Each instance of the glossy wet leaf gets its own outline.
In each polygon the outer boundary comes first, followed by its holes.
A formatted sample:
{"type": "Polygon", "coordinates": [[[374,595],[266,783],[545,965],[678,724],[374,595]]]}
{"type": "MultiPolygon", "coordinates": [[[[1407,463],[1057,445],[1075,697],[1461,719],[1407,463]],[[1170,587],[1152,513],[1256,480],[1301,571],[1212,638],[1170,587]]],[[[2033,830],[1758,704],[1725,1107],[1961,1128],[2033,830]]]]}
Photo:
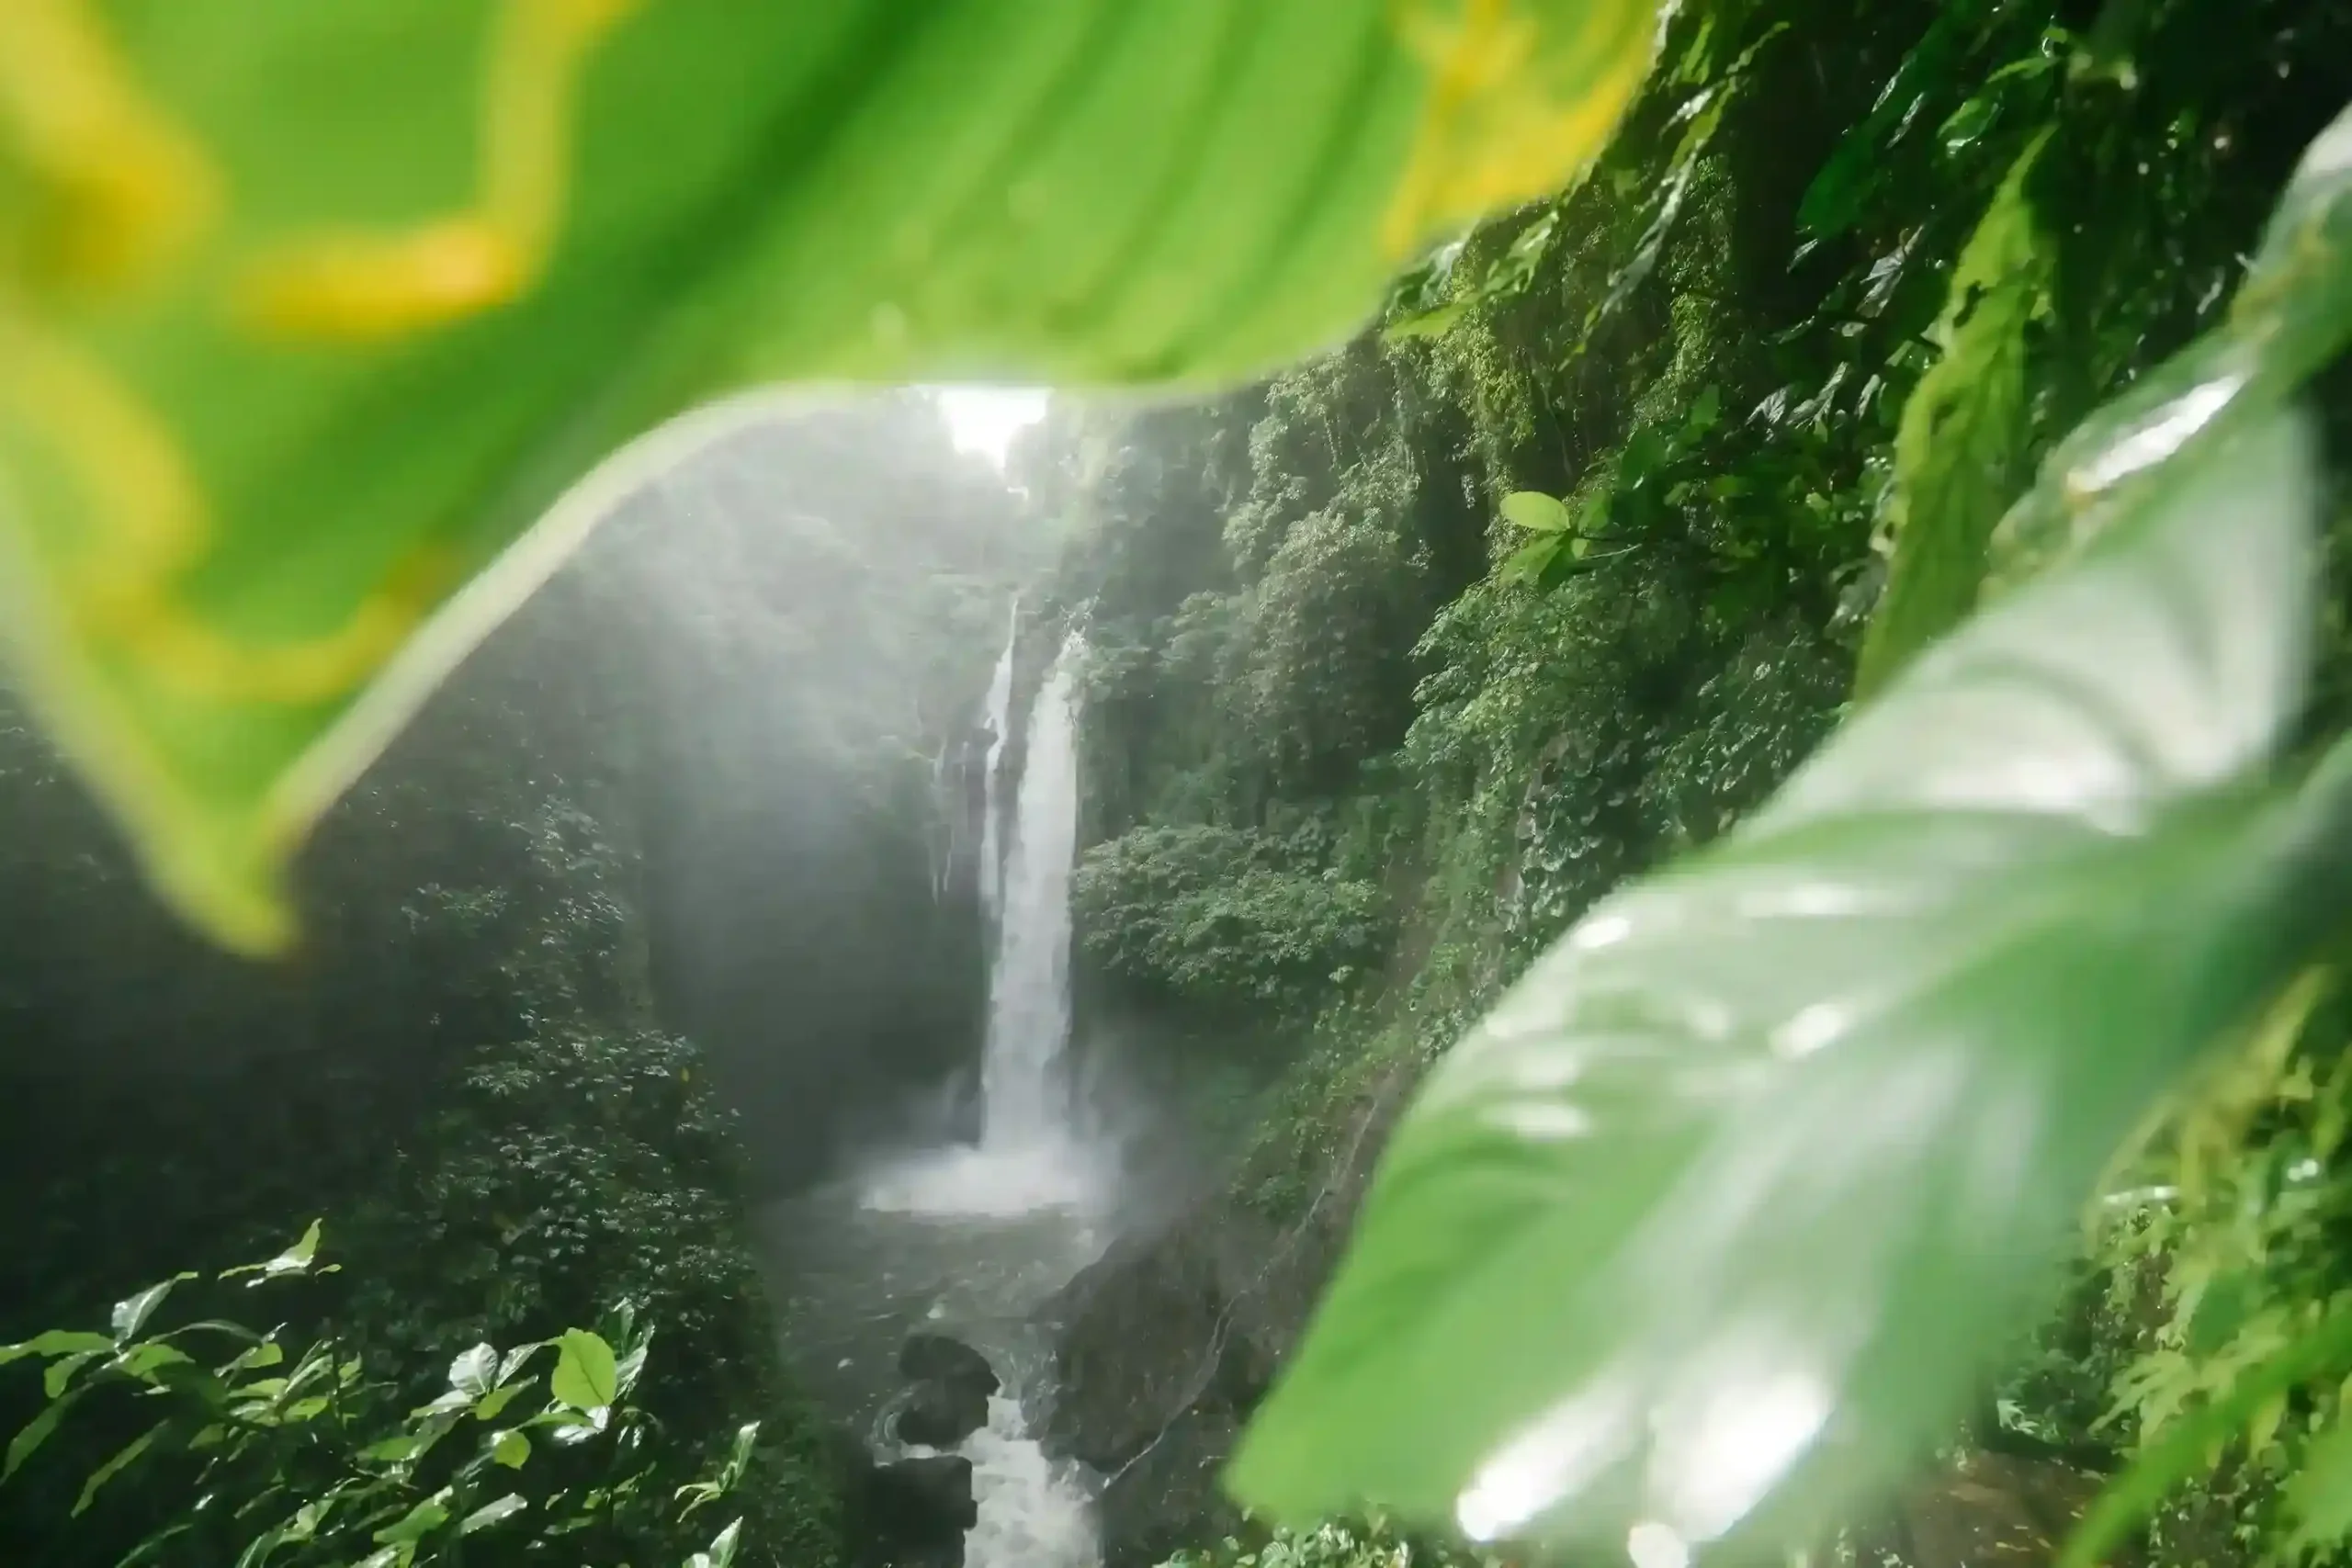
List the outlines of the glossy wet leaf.
{"type": "Polygon", "coordinates": [[[373,1540],[379,1543],[394,1546],[411,1545],[447,1523],[451,1517],[445,1492],[419,1502],[399,1519],[374,1533],[373,1540]]]}
{"type": "Polygon", "coordinates": [[[469,1535],[495,1525],[521,1512],[528,1506],[526,1500],[516,1495],[509,1494],[473,1510],[459,1523],[458,1534],[469,1535]]]}
{"type": "Polygon", "coordinates": [[[86,1331],[50,1330],[27,1340],[0,1347],[0,1365],[28,1357],[52,1358],[94,1352],[104,1353],[115,1349],[115,1341],[107,1336],[86,1331]]]}
{"type": "Polygon", "coordinates": [[[193,1274],[184,1273],[158,1283],[116,1303],[109,1317],[116,1345],[128,1343],[139,1334],[153,1313],[179,1283],[193,1278],[193,1274]]]}
{"type": "Polygon", "coordinates": [[[966,0],[744,6],[727,0],[339,0],[333,6],[96,6],[0,9],[0,186],[24,194],[0,213],[0,618],[41,713],[130,829],[157,886],[220,939],[258,953],[290,940],[283,865],[311,823],[440,676],[634,483],[744,415],[741,407],[636,441],[680,412],[755,386],[950,378],[1197,386],[1234,380],[1336,340],[1373,312],[1396,268],[1482,212],[1561,186],[1597,152],[1648,66],[1654,0],[966,0]],[[13,136],[19,104],[61,99],[92,107],[79,138],[13,136]]]}
{"type": "Polygon", "coordinates": [[[1988,540],[2022,482],[2028,434],[2027,332],[2048,290],[2051,258],[2025,186],[2045,138],[2037,138],[2013,164],[1958,260],[1934,337],[1940,355],[1905,402],[1894,444],[1894,483],[1891,496],[1894,550],[1884,592],[1869,626],[1854,682],[1857,697],[1868,697],[1917,652],[1957,625],[1973,605],[1985,571],[1988,540]]]}
{"type": "Polygon", "coordinates": [[[567,1330],[558,1341],[559,1361],[550,1380],[550,1391],[557,1401],[584,1412],[608,1407],[617,1395],[617,1366],[612,1348],[600,1336],[581,1329],[567,1330]]]}
{"type": "Polygon", "coordinates": [[[273,1280],[306,1273],[312,1268],[322,1235],[322,1221],[313,1220],[297,1242],[277,1256],[260,1264],[242,1266],[223,1271],[222,1279],[250,1275],[254,1277],[248,1283],[256,1285],[273,1280]]]}
{"type": "Polygon", "coordinates": [[[1972,41],[1995,6],[1987,0],[1956,0],[1939,8],[1920,41],[1906,54],[1883,87],[1868,115],[1843,136],[1802,197],[1799,213],[1800,229],[1816,239],[1831,239],[1846,231],[1860,218],[1887,165],[1886,148],[1909,127],[1924,95],[1935,85],[1955,78],[1972,41]]]}
{"type": "Polygon", "coordinates": [[[1950,1428],[1990,1357],[2041,1304],[2082,1200],[2116,1145],[2194,1055],[2262,1006],[2344,913],[2352,757],[2286,797],[2249,787],[2299,709],[2312,610],[2314,442],[2300,422],[2280,414],[2168,482],[2098,546],[1924,653],[1756,816],[1709,852],[1599,904],[1437,1069],[1391,1142],[1340,1276],[1238,1456],[1230,1480],[1244,1502],[1296,1519],[1376,1503],[1489,1535],[1624,1536],[1637,1520],[1692,1542],[1742,1528],[1808,1525],[1851,1504],[1950,1428]]]}
{"type": "Polygon", "coordinates": [[[465,1395],[469,1400],[479,1400],[494,1387],[499,1365],[499,1354],[493,1346],[485,1343],[475,1346],[452,1360],[448,1372],[448,1381],[451,1392],[465,1395]]]}
{"type": "Polygon", "coordinates": [[[2042,464],[2035,484],[1999,523],[1991,545],[1992,586],[2006,587],[2025,581],[2144,502],[2147,491],[2169,481],[2172,462],[2193,457],[2197,448],[2226,443],[2245,423],[2259,423],[2352,343],[2352,107],[2347,107],[2308,148],[2271,218],[2256,256],[2221,327],[2138,381],[2060,442],[2042,464]]]}

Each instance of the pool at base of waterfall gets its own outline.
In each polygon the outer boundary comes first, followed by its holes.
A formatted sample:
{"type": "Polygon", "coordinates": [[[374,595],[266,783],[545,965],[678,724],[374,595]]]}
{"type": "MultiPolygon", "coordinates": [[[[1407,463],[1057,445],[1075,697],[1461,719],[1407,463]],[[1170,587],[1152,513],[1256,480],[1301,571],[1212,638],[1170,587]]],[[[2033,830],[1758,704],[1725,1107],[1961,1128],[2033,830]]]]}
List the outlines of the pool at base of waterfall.
{"type": "Polygon", "coordinates": [[[943,1150],[812,1191],[763,1210],[759,1224],[774,1294],[782,1307],[787,1356],[810,1393],[885,1459],[933,1450],[900,1445],[888,1427],[894,1403],[908,1386],[898,1358],[910,1333],[949,1333],[984,1354],[1005,1386],[989,1403],[988,1424],[952,1450],[970,1459],[978,1518],[966,1538],[966,1568],[1096,1568],[1100,1559],[1091,1506],[1097,1479],[1080,1465],[1049,1461],[1031,1434],[1025,1407],[1046,1393],[1047,1345],[1030,1317],[1042,1302],[1102,1252],[1110,1236],[1099,1187],[1080,1187],[1071,1172],[1035,1158],[992,1166],[984,1149],[943,1150]],[[1023,1206],[1012,1200],[1041,1189],[1068,1200],[1023,1206]],[[915,1202],[927,1194],[942,1201],[935,1208],[915,1202]]]}

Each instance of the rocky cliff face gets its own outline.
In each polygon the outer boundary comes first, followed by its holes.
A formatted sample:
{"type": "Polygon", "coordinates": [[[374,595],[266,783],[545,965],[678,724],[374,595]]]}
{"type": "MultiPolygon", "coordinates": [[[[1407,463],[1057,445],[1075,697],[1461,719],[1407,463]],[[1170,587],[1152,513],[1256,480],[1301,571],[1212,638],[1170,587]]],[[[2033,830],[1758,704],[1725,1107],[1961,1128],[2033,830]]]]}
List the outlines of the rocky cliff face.
{"type": "Polygon", "coordinates": [[[1053,1400],[1043,1419],[1040,1439],[1049,1457],[1077,1459],[1107,1477],[1098,1512],[1105,1568],[1149,1568],[1181,1548],[1221,1538],[1240,1521],[1216,1482],[1248,1418],[1305,1328],[1316,1300],[1337,1264],[1380,1145],[1404,1103],[1411,1081],[1398,1071],[1369,1090],[1361,1107],[1360,1134],[1295,1224],[1276,1224],[1227,1193],[1213,1193],[1160,1227],[1121,1239],[1040,1310],[1054,1337],[1053,1400]]]}

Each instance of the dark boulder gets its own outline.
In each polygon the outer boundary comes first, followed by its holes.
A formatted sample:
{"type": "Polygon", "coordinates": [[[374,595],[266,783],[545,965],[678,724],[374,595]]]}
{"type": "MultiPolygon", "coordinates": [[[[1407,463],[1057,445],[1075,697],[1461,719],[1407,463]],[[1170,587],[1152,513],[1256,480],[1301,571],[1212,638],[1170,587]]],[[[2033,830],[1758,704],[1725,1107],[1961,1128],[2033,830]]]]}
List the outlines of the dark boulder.
{"type": "Polygon", "coordinates": [[[975,1387],[983,1398],[998,1393],[1002,1383],[986,1359],[977,1348],[949,1336],[920,1331],[908,1337],[898,1359],[900,1373],[910,1380],[939,1382],[952,1385],[975,1387]]]}
{"type": "Polygon", "coordinates": [[[916,1382],[892,1422],[893,1434],[903,1443],[937,1448],[952,1448],[988,1424],[989,1398],[1001,1388],[1001,1381],[981,1352],[951,1337],[933,1333],[918,1333],[908,1337],[898,1359],[901,1373],[916,1382]]]}
{"type": "Polygon", "coordinates": [[[893,1433],[901,1443],[944,1449],[954,1447],[987,1425],[989,1417],[989,1395],[975,1384],[934,1380],[919,1383],[911,1390],[893,1420],[893,1433]]]}
{"type": "Polygon", "coordinates": [[[962,1568],[966,1533],[978,1519],[970,1460],[959,1456],[941,1455],[868,1464],[855,1481],[848,1498],[849,1538],[856,1544],[861,1568],[962,1568]]]}

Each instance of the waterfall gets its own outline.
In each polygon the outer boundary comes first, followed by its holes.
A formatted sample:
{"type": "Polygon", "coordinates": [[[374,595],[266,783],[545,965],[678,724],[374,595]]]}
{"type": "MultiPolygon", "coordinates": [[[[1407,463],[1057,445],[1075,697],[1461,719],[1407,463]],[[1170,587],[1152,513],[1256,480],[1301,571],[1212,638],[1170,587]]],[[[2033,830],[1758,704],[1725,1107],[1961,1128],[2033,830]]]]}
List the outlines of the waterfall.
{"type": "Polygon", "coordinates": [[[999,890],[999,946],[991,975],[982,1071],[982,1150],[1011,1153],[1074,1141],[1073,1107],[1064,1062],[1070,1029],[1069,956],[1071,935],[1069,885],[1076,846],[1078,797],[1076,677],[1083,644],[1071,633],[1037,695],[1027,731],[1026,760],[1020,778],[1010,852],[999,890]]]}
{"type": "MultiPolygon", "coordinates": [[[[1112,1154],[1098,1144],[1077,1100],[1068,1060],[1070,1039],[1070,878],[1077,840],[1079,666],[1085,646],[1074,631],[1066,640],[1029,713],[1023,760],[1012,801],[1011,832],[1000,856],[994,842],[1002,733],[991,746],[988,789],[991,832],[984,853],[983,887],[996,932],[981,1067],[980,1137],[977,1146],[935,1150],[893,1164],[870,1179],[864,1201],[869,1208],[952,1215],[1019,1215],[1047,1209],[1091,1209],[1107,1199],[1112,1154]]],[[[1001,661],[990,695],[993,723],[1011,707],[1009,665],[1001,661]]]]}
{"type": "Polygon", "coordinates": [[[1001,815],[1000,782],[1010,722],[1014,653],[1018,638],[1019,604],[1017,598],[1010,609],[1005,644],[994,668],[985,701],[984,722],[989,736],[984,764],[984,804],[979,882],[981,904],[990,921],[996,920],[1001,912],[1002,858],[999,841],[1001,815]]]}
{"type": "MultiPolygon", "coordinates": [[[[988,1424],[960,1445],[970,1462],[978,1518],[965,1541],[968,1568],[1099,1568],[1089,1485],[1073,1464],[1048,1461],[1029,1427],[1023,1393],[1044,1368],[1028,1313],[1101,1249],[1115,1159],[1082,1114],[1070,1073],[1070,886],[1079,829],[1078,675],[1085,647],[1074,631],[1063,645],[1028,714],[1023,764],[1007,814],[999,800],[1012,697],[1012,638],[990,682],[981,894],[995,938],[982,1063],[981,1133],[977,1145],[923,1151],[856,1179],[856,1217],[835,1247],[880,1244],[890,1260],[884,1268],[851,1271],[893,1292],[883,1309],[859,1301],[832,1314],[865,1337],[882,1327],[880,1357],[894,1359],[910,1314],[969,1334],[989,1352],[1007,1385],[990,1403],[988,1424]]],[[[791,1227],[805,1239],[812,1228],[805,1213],[791,1227]]],[[[854,1371],[854,1355],[838,1358],[838,1371],[854,1371]]]]}

